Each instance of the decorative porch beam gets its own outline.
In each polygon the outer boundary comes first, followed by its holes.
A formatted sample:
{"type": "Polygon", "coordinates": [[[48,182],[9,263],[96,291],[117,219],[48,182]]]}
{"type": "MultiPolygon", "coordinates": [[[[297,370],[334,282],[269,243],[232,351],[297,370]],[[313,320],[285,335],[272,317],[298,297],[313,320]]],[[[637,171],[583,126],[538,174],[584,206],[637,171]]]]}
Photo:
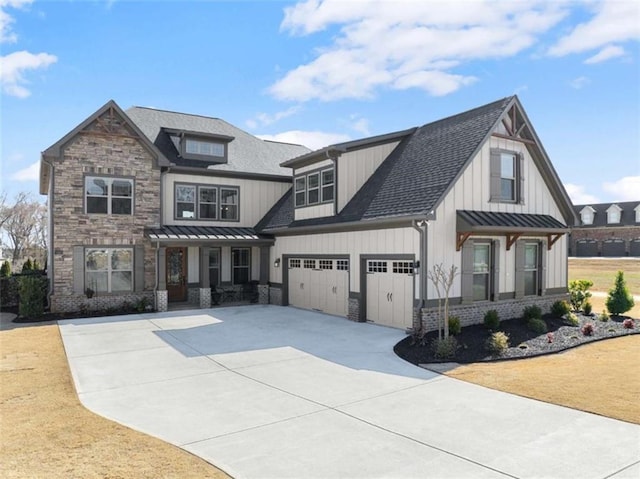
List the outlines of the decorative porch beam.
{"type": "Polygon", "coordinates": [[[517,141],[527,144],[534,144],[536,143],[532,140],[526,139],[524,138],[511,136],[498,133],[495,132],[491,134],[493,135],[491,136],[510,140],[517,141]]]}
{"type": "Polygon", "coordinates": [[[507,241],[506,246],[506,250],[509,251],[513,245],[522,235],[522,233],[507,233],[506,235],[507,241]]]}
{"type": "Polygon", "coordinates": [[[547,234],[548,241],[547,246],[547,250],[551,250],[552,246],[566,233],[561,233],[555,234],[549,233],[551,234],[547,234]]]}
{"type": "Polygon", "coordinates": [[[465,241],[470,237],[472,233],[471,232],[467,232],[463,233],[458,232],[457,235],[456,251],[460,251],[465,241]]]}

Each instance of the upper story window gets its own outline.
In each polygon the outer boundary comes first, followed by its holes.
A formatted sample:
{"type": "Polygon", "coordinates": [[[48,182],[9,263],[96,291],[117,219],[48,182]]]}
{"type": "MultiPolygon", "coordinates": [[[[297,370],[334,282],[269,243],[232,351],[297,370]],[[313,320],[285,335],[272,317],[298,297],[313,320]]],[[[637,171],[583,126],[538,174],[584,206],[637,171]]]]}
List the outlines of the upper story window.
{"type": "Polygon", "coordinates": [[[296,176],[294,181],[295,207],[307,206],[311,206],[323,203],[328,203],[333,201],[335,194],[334,168],[329,168],[315,171],[302,175],[296,176]]]}
{"type": "Polygon", "coordinates": [[[640,223],[640,205],[638,205],[635,209],[635,219],[636,223],[640,223]]]}
{"type": "Polygon", "coordinates": [[[211,220],[228,221],[239,221],[239,187],[207,185],[175,184],[175,219],[182,219],[211,220]]]}
{"type": "Polygon", "coordinates": [[[185,149],[186,153],[195,155],[212,156],[212,157],[225,158],[225,145],[224,143],[205,140],[199,140],[187,138],[185,142],[185,149]]]}
{"type": "Polygon", "coordinates": [[[106,177],[87,176],[85,179],[85,206],[87,214],[98,214],[129,215],[133,215],[133,200],[134,180],[128,178],[106,177]]]}
{"type": "Polygon", "coordinates": [[[524,198],[523,183],[523,161],[522,157],[519,153],[500,150],[491,150],[490,181],[491,181],[490,190],[490,200],[494,202],[522,203],[524,198]]]}
{"type": "Polygon", "coordinates": [[[591,225],[593,222],[593,213],[590,211],[584,211],[581,215],[582,223],[586,225],[591,225]]]}
{"type": "Polygon", "coordinates": [[[616,224],[620,223],[621,217],[621,208],[617,205],[611,205],[607,211],[607,222],[610,224],[616,224]]]}

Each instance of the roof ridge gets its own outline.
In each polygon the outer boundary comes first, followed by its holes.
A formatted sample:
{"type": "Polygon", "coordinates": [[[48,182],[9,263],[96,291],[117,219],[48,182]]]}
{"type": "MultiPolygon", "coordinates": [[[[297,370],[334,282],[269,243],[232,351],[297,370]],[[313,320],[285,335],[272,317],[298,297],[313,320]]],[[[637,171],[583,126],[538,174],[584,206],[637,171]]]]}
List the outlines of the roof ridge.
{"type": "Polygon", "coordinates": [[[218,117],[208,116],[200,114],[188,113],[178,111],[162,109],[162,108],[149,107],[143,106],[134,105],[129,108],[126,111],[133,109],[142,109],[155,111],[167,113],[187,116],[198,117],[213,120],[217,120],[222,121],[231,125],[232,124],[223,119],[218,117]]]}
{"type": "Polygon", "coordinates": [[[442,122],[447,122],[453,119],[477,113],[479,110],[488,109],[491,107],[494,107],[501,103],[503,109],[511,101],[515,98],[517,98],[517,95],[512,95],[477,107],[442,118],[433,121],[422,125],[419,128],[421,129],[425,127],[432,126],[442,122]]]}

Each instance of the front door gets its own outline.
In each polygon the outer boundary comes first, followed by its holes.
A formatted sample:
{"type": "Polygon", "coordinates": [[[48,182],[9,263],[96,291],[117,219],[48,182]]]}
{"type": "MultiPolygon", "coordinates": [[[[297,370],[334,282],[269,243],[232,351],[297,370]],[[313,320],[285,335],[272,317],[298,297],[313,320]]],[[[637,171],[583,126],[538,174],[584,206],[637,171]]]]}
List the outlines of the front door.
{"type": "Polygon", "coordinates": [[[169,302],[175,302],[186,301],[187,297],[187,255],[186,248],[182,247],[172,247],[166,249],[166,260],[167,264],[166,271],[166,282],[169,302]]]}

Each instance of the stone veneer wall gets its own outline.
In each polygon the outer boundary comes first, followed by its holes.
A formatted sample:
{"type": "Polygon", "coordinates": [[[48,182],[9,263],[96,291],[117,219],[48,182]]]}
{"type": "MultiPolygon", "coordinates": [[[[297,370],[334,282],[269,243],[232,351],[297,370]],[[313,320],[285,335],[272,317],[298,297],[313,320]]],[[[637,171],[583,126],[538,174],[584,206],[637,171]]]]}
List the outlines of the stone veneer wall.
{"type": "Polygon", "coordinates": [[[144,296],[153,299],[153,291],[155,284],[155,251],[151,244],[144,236],[144,227],[157,227],[160,223],[160,170],[153,168],[153,157],[120,117],[105,112],[98,122],[93,122],[62,148],[61,157],[54,160],[54,174],[53,195],[50,199],[53,225],[53,251],[50,263],[53,267],[53,294],[51,298],[51,310],[59,312],[77,311],[87,300],[86,295],[74,292],[73,283],[73,246],[131,246],[142,245],[144,249],[144,290],[118,295],[96,295],[92,304],[105,304],[112,308],[125,301],[134,302],[144,296]],[[117,215],[85,214],[84,205],[84,175],[134,177],[134,215],[117,215]]]}
{"type": "Polygon", "coordinates": [[[585,239],[595,240],[597,243],[598,256],[602,254],[602,245],[605,240],[614,239],[622,239],[625,243],[625,254],[630,256],[630,242],[635,239],[640,239],[640,226],[625,226],[621,227],[577,228],[571,230],[571,254],[575,257],[577,250],[577,241],[585,239]]]}
{"type": "Polygon", "coordinates": [[[270,297],[269,291],[270,287],[266,284],[260,284],[257,286],[258,290],[258,303],[261,304],[269,304],[270,297]]]}
{"type": "MultiPolygon", "coordinates": [[[[499,313],[500,320],[522,317],[523,310],[526,306],[537,305],[542,309],[543,314],[549,312],[552,304],[556,301],[561,300],[568,300],[568,294],[561,294],[557,295],[538,296],[519,299],[507,300],[496,302],[484,302],[467,305],[456,305],[450,306],[449,315],[459,317],[462,327],[477,324],[481,324],[484,320],[485,313],[490,310],[495,310],[499,313]]],[[[438,330],[438,312],[437,308],[421,309],[423,325],[427,331],[438,330]]]]}
{"type": "Polygon", "coordinates": [[[347,318],[352,321],[361,322],[360,315],[360,299],[356,298],[348,298],[348,309],[347,318]]]}

